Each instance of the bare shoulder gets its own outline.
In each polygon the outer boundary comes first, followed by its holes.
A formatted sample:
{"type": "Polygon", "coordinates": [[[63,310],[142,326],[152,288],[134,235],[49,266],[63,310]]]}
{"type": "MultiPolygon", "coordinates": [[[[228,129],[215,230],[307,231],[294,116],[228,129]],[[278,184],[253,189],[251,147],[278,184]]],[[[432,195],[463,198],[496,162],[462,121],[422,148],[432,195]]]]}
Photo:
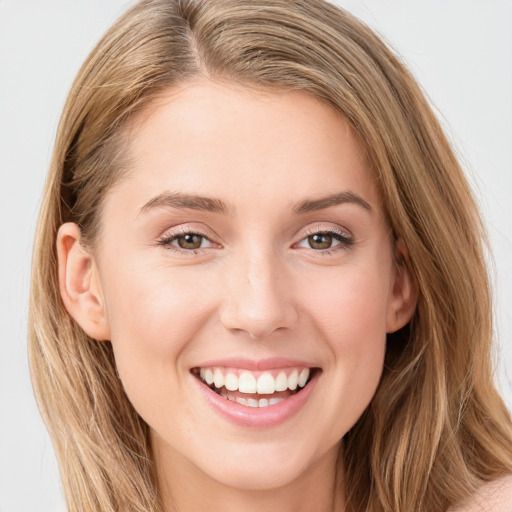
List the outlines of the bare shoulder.
{"type": "Polygon", "coordinates": [[[448,512],[512,512],[512,475],[508,475],[488,483],[482,487],[472,496],[463,503],[448,512]]]}

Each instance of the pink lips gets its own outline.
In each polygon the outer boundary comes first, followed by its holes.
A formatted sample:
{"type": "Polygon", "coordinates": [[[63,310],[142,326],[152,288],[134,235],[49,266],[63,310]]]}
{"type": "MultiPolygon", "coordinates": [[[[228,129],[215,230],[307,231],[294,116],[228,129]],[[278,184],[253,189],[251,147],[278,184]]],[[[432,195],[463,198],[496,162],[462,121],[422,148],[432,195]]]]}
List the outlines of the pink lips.
{"type": "MultiPolygon", "coordinates": [[[[209,406],[228,421],[238,426],[260,428],[269,428],[282,424],[290,418],[305,405],[318,380],[321,371],[314,373],[308,384],[297,393],[278,403],[260,408],[242,405],[222,397],[197,378],[194,379],[209,406]]],[[[302,361],[278,358],[257,361],[245,359],[227,359],[216,361],[209,361],[202,363],[200,367],[232,367],[255,371],[260,371],[293,367],[302,367],[311,368],[312,365],[302,361]]]]}

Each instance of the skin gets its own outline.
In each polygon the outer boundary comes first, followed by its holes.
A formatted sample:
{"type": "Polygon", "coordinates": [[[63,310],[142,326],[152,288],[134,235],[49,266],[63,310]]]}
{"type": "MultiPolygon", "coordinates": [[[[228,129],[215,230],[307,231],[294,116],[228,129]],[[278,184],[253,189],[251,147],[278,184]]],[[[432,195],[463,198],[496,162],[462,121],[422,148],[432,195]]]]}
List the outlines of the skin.
{"type": "Polygon", "coordinates": [[[484,485],[471,496],[459,505],[451,509],[450,512],[510,512],[512,500],[512,475],[507,475],[484,485]]]}
{"type": "Polygon", "coordinates": [[[101,234],[92,252],[81,246],[78,226],[69,223],[62,226],[57,240],[61,291],[66,308],[91,337],[112,342],[120,377],[130,401],[150,426],[162,493],[168,510],[320,511],[343,510],[342,472],[335,467],[341,439],[365,410],[376,390],[382,372],[386,334],[402,327],[410,318],[416,305],[416,289],[406,264],[395,264],[408,259],[403,242],[393,243],[384,210],[362,147],[343,116],[308,94],[260,91],[205,80],[170,91],[135,121],[129,129],[131,169],[108,193],[101,215],[101,234]],[[295,357],[323,370],[303,409],[280,425],[257,429],[234,425],[210,409],[195,385],[190,369],[215,358],[242,357],[257,360],[273,357],[295,357]],[[165,205],[158,198],[168,193],[198,195],[223,201],[227,212],[209,211],[165,205]],[[347,201],[300,214],[296,205],[343,192],[347,201]],[[199,249],[179,249],[184,231],[201,235],[199,249]],[[342,239],[320,237],[331,248],[319,248],[311,234],[333,232],[342,239]]]}

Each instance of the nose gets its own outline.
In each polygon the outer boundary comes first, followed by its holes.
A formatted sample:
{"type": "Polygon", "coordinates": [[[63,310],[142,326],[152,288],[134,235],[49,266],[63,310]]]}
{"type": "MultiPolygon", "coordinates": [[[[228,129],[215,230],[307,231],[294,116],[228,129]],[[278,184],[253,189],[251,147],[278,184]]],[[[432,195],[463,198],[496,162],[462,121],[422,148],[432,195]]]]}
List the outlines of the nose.
{"type": "Polygon", "coordinates": [[[293,327],[298,318],[297,309],[293,299],[293,286],[282,263],[281,265],[277,256],[271,253],[263,255],[241,255],[230,265],[226,281],[227,285],[223,293],[224,297],[220,314],[221,323],[227,329],[233,332],[244,332],[253,338],[263,339],[278,331],[282,331],[293,327]]]}

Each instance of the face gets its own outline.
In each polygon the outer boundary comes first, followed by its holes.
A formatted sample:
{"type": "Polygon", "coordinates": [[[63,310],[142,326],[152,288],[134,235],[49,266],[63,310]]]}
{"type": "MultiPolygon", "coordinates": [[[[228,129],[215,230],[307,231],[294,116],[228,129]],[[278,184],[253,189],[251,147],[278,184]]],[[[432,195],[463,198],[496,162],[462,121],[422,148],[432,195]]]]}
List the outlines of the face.
{"type": "Polygon", "coordinates": [[[383,366],[386,333],[400,328],[406,321],[407,273],[396,268],[389,226],[362,147],[343,116],[304,92],[270,93],[205,82],[171,91],[132,125],[129,136],[132,165],[126,176],[109,192],[102,212],[102,230],[93,256],[97,301],[104,313],[102,338],[111,340],[121,381],[133,406],[150,427],[157,458],[170,461],[183,472],[198,472],[223,484],[239,488],[270,489],[292,482],[323,465],[333,468],[340,439],[355,424],[375,393],[383,366]]]}

